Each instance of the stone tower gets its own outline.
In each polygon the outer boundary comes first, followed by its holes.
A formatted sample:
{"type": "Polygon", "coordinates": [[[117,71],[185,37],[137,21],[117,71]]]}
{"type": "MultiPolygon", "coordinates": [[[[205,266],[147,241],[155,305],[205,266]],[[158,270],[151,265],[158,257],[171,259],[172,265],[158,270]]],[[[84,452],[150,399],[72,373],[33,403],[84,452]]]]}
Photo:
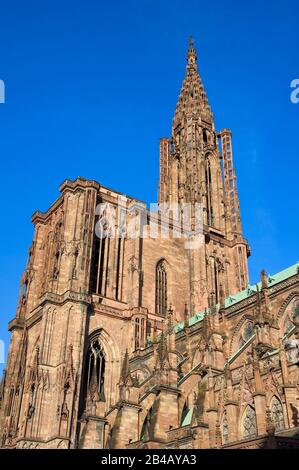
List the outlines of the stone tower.
{"type": "MultiPolygon", "coordinates": [[[[160,139],[160,166],[159,203],[198,204],[202,208],[205,240],[204,250],[193,253],[194,285],[194,296],[198,296],[198,289],[202,299],[205,295],[212,301],[219,302],[221,284],[226,295],[245,289],[249,283],[248,275],[247,258],[250,254],[247,242],[242,235],[239,201],[232,155],[232,135],[230,129],[225,129],[220,132],[216,132],[213,116],[197,65],[197,54],[191,37],[190,40],[187,59],[186,72],[172,124],[172,137],[160,139]]],[[[191,309],[196,309],[199,300],[194,299],[191,309]]]]}
{"type": "MultiPolygon", "coordinates": [[[[197,66],[197,53],[190,39],[186,71],[172,126],[172,137],[160,141],[159,208],[154,214],[140,201],[80,177],[73,181],[67,180],[60,186],[60,195],[45,213],[37,212],[33,215],[34,235],[27,265],[21,280],[19,301],[15,317],[9,324],[11,339],[6,369],[0,388],[0,443],[1,447],[98,448],[120,448],[147,441],[149,447],[173,447],[182,435],[182,446],[194,440],[187,432],[194,425],[198,438],[197,446],[206,447],[220,446],[219,428],[223,425],[223,410],[226,406],[230,441],[240,437],[236,429],[245,407],[238,409],[240,398],[250,396],[251,406],[246,412],[254,419],[252,395],[254,387],[263,389],[267,363],[264,354],[281,355],[284,369],[284,387],[288,392],[285,422],[291,419],[293,406],[298,398],[293,385],[297,379],[295,356],[298,332],[298,297],[293,290],[298,283],[298,273],[294,267],[285,274],[269,280],[264,272],[262,285],[257,288],[248,286],[247,258],[250,253],[247,241],[243,239],[230,129],[216,131],[213,117],[197,66]],[[181,220],[171,213],[166,224],[163,211],[167,205],[170,211],[187,206],[191,209],[190,234],[197,234],[197,209],[201,211],[202,224],[199,244],[188,244],[180,231],[181,220]],[[247,357],[254,359],[255,385],[250,386],[247,395],[239,387],[239,378],[247,382],[252,366],[247,357]],[[290,365],[284,355],[281,338],[290,338],[290,365]],[[287,316],[294,315],[290,329],[284,332],[287,316]],[[229,399],[226,403],[221,384],[226,384],[229,399]],[[265,365],[260,378],[259,361],[265,365]]],[[[255,404],[258,415],[258,433],[265,432],[265,399],[256,398],[255,404]]],[[[270,395],[266,406],[272,406],[270,395]]]]}

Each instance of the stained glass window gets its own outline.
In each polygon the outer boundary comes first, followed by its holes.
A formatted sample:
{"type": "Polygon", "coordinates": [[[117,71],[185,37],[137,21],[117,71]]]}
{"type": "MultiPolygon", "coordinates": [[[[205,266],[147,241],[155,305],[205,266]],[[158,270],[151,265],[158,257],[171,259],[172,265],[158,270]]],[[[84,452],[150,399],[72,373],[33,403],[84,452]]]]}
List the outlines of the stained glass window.
{"type": "Polygon", "coordinates": [[[254,408],[250,406],[249,405],[246,409],[243,421],[243,433],[244,437],[248,437],[247,438],[256,436],[257,435],[257,431],[256,416],[254,408]]]}
{"type": "Polygon", "coordinates": [[[282,405],[280,401],[275,397],[274,397],[272,401],[271,412],[272,417],[275,427],[275,431],[279,431],[284,429],[284,422],[282,405]]]}

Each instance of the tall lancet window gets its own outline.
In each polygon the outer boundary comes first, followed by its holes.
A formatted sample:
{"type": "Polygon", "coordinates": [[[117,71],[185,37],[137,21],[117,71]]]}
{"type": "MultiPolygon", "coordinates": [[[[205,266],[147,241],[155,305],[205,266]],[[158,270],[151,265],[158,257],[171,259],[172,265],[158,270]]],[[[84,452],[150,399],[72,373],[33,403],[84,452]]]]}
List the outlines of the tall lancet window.
{"type": "Polygon", "coordinates": [[[96,402],[105,401],[104,385],[105,373],[105,354],[101,344],[98,338],[92,340],[89,346],[86,359],[85,380],[85,397],[87,401],[96,402]]]}
{"type": "Polygon", "coordinates": [[[275,431],[280,431],[284,429],[284,421],[282,405],[280,401],[275,396],[272,401],[271,412],[272,417],[275,427],[275,431]]]}
{"type": "Polygon", "coordinates": [[[218,264],[216,259],[214,257],[213,259],[213,263],[214,287],[214,300],[216,304],[218,303],[219,299],[219,281],[218,264]]]}
{"type": "Polygon", "coordinates": [[[206,156],[205,163],[205,169],[206,191],[206,202],[207,224],[211,226],[214,224],[213,208],[212,203],[212,183],[211,170],[211,166],[209,156],[206,156]]]}
{"type": "Polygon", "coordinates": [[[157,314],[165,316],[167,311],[167,273],[165,260],[160,260],[156,267],[156,312],[157,314]]]}
{"type": "Polygon", "coordinates": [[[252,407],[248,405],[245,412],[243,419],[243,436],[246,438],[255,437],[257,434],[257,429],[256,416],[255,409],[252,407]]]}

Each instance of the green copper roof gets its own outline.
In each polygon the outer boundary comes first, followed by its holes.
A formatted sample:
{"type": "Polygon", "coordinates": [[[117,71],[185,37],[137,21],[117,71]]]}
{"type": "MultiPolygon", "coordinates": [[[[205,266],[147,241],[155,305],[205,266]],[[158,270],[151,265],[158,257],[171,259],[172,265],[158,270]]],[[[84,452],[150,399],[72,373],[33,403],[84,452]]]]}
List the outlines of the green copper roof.
{"type": "MultiPolygon", "coordinates": [[[[275,275],[268,275],[268,284],[270,288],[275,285],[295,275],[299,272],[299,263],[298,263],[280,272],[275,275]]],[[[249,285],[246,289],[230,297],[225,300],[225,307],[227,308],[247,298],[256,293],[257,289],[256,285],[249,285]]],[[[260,290],[261,286],[261,282],[256,283],[260,290]]]]}
{"type": "Polygon", "coordinates": [[[185,414],[182,418],[182,422],[181,427],[188,426],[190,425],[192,421],[193,411],[193,407],[189,408],[191,409],[187,409],[185,414]]]}
{"type": "MultiPolygon", "coordinates": [[[[299,273],[299,263],[296,264],[274,275],[268,275],[268,284],[270,288],[275,285],[299,273]]],[[[225,309],[240,302],[256,293],[257,289],[256,285],[249,285],[246,289],[225,299],[225,309]]],[[[206,313],[210,313],[209,309],[206,309],[206,311],[198,313],[196,315],[189,319],[189,326],[192,326],[202,321],[206,313]]],[[[175,328],[175,332],[177,333],[184,330],[184,322],[179,322],[175,328]]],[[[257,285],[260,290],[261,287],[261,281],[257,285]]],[[[217,305],[218,310],[221,305],[217,305]]]]}
{"type": "MultiPolygon", "coordinates": [[[[298,263],[272,276],[268,274],[268,280],[269,288],[281,282],[286,279],[295,275],[299,272],[299,263],[298,263]]],[[[225,300],[225,307],[227,308],[247,298],[256,293],[257,289],[256,285],[249,285],[248,288],[230,297],[225,300]]],[[[256,283],[260,290],[261,286],[261,282],[256,283]]]]}
{"type": "MultiPolygon", "coordinates": [[[[202,321],[205,315],[205,312],[203,312],[196,314],[196,315],[189,319],[189,326],[192,326],[197,323],[202,321]]],[[[177,333],[183,330],[184,330],[184,322],[179,322],[175,327],[175,333],[177,333]]]]}

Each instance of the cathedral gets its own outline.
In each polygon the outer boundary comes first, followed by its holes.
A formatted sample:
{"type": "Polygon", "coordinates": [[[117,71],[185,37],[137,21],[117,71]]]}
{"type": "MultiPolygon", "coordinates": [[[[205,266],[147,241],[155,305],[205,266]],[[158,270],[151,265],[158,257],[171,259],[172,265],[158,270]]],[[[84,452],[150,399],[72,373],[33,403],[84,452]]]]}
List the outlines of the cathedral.
{"type": "Polygon", "coordinates": [[[62,182],[60,195],[45,213],[35,212],[32,217],[34,234],[27,265],[21,278],[19,298],[15,316],[9,323],[11,338],[7,361],[0,388],[0,448],[23,449],[208,449],[299,448],[299,263],[272,276],[262,270],[259,282],[250,285],[248,273],[249,244],[243,235],[230,129],[216,130],[213,116],[198,69],[196,48],[190,38],[185,74],[173,119],[171,136],[160,140],[160,171],[157,210],[150,209],[141,201],[81,177],[62,182]]]}

